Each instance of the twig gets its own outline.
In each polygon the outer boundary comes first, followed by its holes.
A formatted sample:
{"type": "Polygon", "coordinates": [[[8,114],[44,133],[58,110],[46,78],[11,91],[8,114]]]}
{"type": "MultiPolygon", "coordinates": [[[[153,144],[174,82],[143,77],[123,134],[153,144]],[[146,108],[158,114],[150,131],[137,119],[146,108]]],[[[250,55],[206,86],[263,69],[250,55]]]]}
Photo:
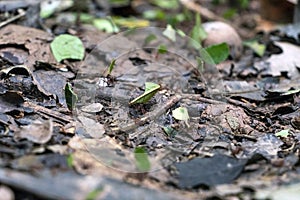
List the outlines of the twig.
{"type": "Polygon", "coordinates": [[[67,123],[73,122],[74,120],[73,118],[67,115],[65,115],[56,111],[51,110],[42,106],[40,106],[30,102],[25,102],[24,105],[26,107],[34,109],[35,111],[54,118],[62,122],[67,123]]]}
{"type": "Polygon", "coordinates": [[[137,121],[132,122],[123,127],[112,128],[113,131],[120,132],[122,131],[123,132],[129,131],[135,129],[139,126],[143,125],[150,121],[155,119],[160,116],[164,113],[179,101],[180,101],[182,97],[179,95],[174,95],[165,103],[160,107],[158,107],[154,110],[148,113],[137,121]]]}
{"type": "Polygon", "coordinates": [[[204,103],[215,104],[224,104],[225,102],[217,100],[210,99],[208,98],[202,97],[198,94],[184,94],[183,93],[182,98],[191,100],[195,100],[200,101],[204,103]]]}
{"type": "Polygon", "coordinates": [[[25,11],[22,9],[19,10],[20,13],[17,15],[7,20],[0,23],[0,28],[1,28],[6,25],[22,17],[26,15],[26,11],[25,11]]]}
{"type": "Polygon", "coordinates": [[[224,22],[228,22],[225,19],[214,14],[213,12],[206,8],[202,7],[198,4],[196,3],[192,0],[180,0],[181,4],[185,6],[188,9],[198,13],[204,17],[210,20],[220,21],[224,22]]]}

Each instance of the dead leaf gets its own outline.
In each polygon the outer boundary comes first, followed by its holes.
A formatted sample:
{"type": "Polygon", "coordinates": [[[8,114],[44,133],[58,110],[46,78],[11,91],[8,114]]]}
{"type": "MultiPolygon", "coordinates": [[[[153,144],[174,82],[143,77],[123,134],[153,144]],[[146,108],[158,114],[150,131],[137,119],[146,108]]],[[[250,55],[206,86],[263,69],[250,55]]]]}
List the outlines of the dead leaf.
{"type": "Polygon", "coordinates": [[[15,50],[9,49],[5,49],[1,52],[10,52],[12,56],[16,58],[20,64],[24,64],[29,66],[31,70],[36,61],[51,63],[56,63],[56,62],[51,52],[49,43],[48,42],[52,40],[52,36],[48,33],[44,31],[38,29],[32,28],[16,25],[8,25],[0,30],[0,44],[5,46],[9,46],[15,50]],[[26,58],[26,54],[28,55],[26,58]]]}
{"type": "Polygon", "coordinates": [[[101,124],[90,118],[82,116],[78,116],[79,121],[80,121],[83,126],[83,127],[90,136],[97,139],[102,137],[105,132],[104,126],[101,124]]]}
{"type": "Polygon", "coordinates": [[[24,138],[35,143],[41,144],[45,144],[46,143],[51,139],[53,132],[53,124],[51,118],[50,120],[46,120],[38,119],[34,121],[30,125],[22,127],[20,131],[16,133],[15,134],[15,138],[18,139],[24,138]]]}
{"type": "Polygon", "coordinates": [[[55,71],[51,71],[39,70],[34,72],[33,72],[32,76],[35,84],[41,92],[48,96],[50,96],[54,94],[58,99],[60,104],[64,105],[65,103],[65,98],[63,89],[66,83],[66,77],[65,77],[55,71]]]}
{"type": "Polygon", "coordinates": [[[291,79],[299,78],[300,74],[299,70],[300,68],[299,64],[300,62],[300,49],[298,46],[285,42],[273,42],[282,49],[282,53],[280,54],[275,54],[271,55],[271,57],[264,61],[258,62],[256,62],[254,66],[258,69],[264,68],[267,69],[261,73],[264,75],[280,76],[286,73],[288,77],[293,78],[291,79]]]}
{"type": "Polygon", "coordinates": [[[57,145],[53,145],[47,146],[47,149],[51,150],[52,152],[57,153],[61,155],[66,154],[67,152],[68,146],[64,145],[60,145],[56,144],[57,145]]]}
{"type": "Polygon", "coordinates": [[[11,111],[20,109],[20,107],[24,102],[23,96],[19,93],[21,92],[12,91],[8,91],[1,95],[0,96],[0,112],[2,113],[9,112],[11,111]]]}

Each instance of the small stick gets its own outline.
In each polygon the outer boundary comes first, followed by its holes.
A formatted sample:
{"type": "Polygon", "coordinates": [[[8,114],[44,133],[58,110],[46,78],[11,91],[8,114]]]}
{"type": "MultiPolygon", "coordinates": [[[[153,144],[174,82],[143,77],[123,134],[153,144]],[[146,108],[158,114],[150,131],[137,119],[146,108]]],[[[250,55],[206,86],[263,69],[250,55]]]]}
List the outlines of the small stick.
{"type": "Polygon", "coordinates": [[[25,11],[22,9],[19,10],[20,13],[17,15],[9,19],[7,19],[7,20],[0,23],[0,28],[1,28],[6,25],[22,17],[26,15],[26,11],[25,11]]]}
{"type": "Polygon", "coordinates": [[[179,101],[180,101],[182,97],[179,95],[174,95],[165,103],[160,107],[158,107],[154,110],[150,112],[143,117],[138,120],[139,121],[132,122],[123,127],[112,128],[113,131],[120,132],[122,131],[123,132],[129,131],[137,128],[138,126],[143,125],[148,122],[160,116],[164,113],[179,101]]]}
{"type": "Polygon", "coordinates": [[[216,15],[211,11],[208,9],[203,7],[196,3],[192,0],[180,0],[181,4],[185,6],[188,9],[200,14],[201,15],[206,18],[210,20],[220,21],[224,22],[228,22],[225,19],[220,17],[216,15]]]}
{"type": "Polygon", "coordinates": [[[40,106],[30,102],[25,102],[24,104],[24,108],[25,107],[31,108],[35,110],[35,112],[38,112],[54,118],[62,122],[66,123],[70,123],[74,121],[75,120],[71,117],[67,115],[65,115],[59,112],[51,110],[42,106],[40,106]]]}

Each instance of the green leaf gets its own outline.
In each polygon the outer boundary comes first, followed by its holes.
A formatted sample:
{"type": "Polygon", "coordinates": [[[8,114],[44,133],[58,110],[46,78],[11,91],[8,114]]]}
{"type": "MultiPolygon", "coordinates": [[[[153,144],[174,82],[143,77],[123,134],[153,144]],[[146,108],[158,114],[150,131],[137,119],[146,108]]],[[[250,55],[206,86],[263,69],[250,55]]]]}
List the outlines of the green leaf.
{"type": "Polygon", "coordinates": [[[174,29],[173,28],[170,24],[167,24],[167,26],[165,30],[164,30],[162,34],[169,39],[174,42],[176,42],[176,30],[174,29]]]}
{"type": "Polygon", "coordinates": [[[93,25],[98,29],[102,31],[104,31],[108,33],[115,33],[119,32],[119,28],[115,25],[113,21],[109,19],[102,19],[98,18],[93,20],[93,25]]]}
{"type": "Polygon", "coordinates": [[[146,82],[145,85],[145,92],[141,95],[133,100],[129,103],[131,105],[139,103],[145,103],[149,101],[157,92],[160,88],[160,85],[155,83],[150,82],[146,82]]]}
{"type": "MultiPolygon", "coordinates": [[[[227,44],[228,43],[220,43],[222,44],[212,45],[210,46],[205,48],[204,50],[209,54],[215,64],[218,64],[223,61],[227,59],[229,55],[229,48],[227,44]]],[[[212,64],[214,63],[209,63],[212,64]]]]}
{"type": "Polygon", "coordinates": [[[177,29],[176,32],[177,32],[179,36],[184,37],[186,36],[185,32],[180,29],[177,29]]]}
{"type": "Polygon", "coordinates": [[[66,83],[65,88],[65,97],[67,106],[70,111],[73,111],[75,107],[77,100],[78,102],[78,97],[72,89],[72,87],[70,83],[66,83]]]}
{"type": "Polygon", "coordinates": [[[151,20],[162,20],[166,18],[165,12],[161,10],[157,9],[153,10],[148,10],[144,12],[143,13],[143,18],[151,20]]]}
{"type": "Polygon", "coordinates": [[[136,166],[139,171],[144,172],[149,171],[151,168],[151,164],[148,158],[148,155],[146,151],[143,147],[136,147],[134,151],[134,155],[136,163],[136,166]]]}
{"type": "Polygon", "coordinates": [[[224,18],[227,19],[231,19],[236,15],[237,11],[235,8],[231,8],[227,10],[223,15],[224,18]]]}
{"type": "Polygon", "coordinates": [[[161,54],[165,54],[167,51],[167,47],[166,46],[162,44],[163,45],[159,45],[158,49],[158,53],[161,54]]]}
{"type": "Polygon", "coordinates": [[[178,0],[152,0],[153,3],[158,6],[164,9],[177,9],[179,6],[178,0]]]}
{"type": "Polygon", "coordinates": [[[289,129],[284,129],[286,130],[282,130],[279,132],[275,133],[275,136],[279,137],[283,137],[284,138],[288,137],[289,133],[289,129]]]}
{"type": "Polygon", "coordinates": [[[196,16],[195,22],[196,21],[191,33],[191,38],[197,42],[201,43],[207,36],[207,34],[203,26],[202,27],[201,19],[199,13],[197,13],[196,16]]]}
{"type": "Polygon", "coordinates": [[[173,137],[178,133],[178,132],[170,126],[165,126],[167,127],[163,127],[164,132],[168,135],[166,136],[173,137]]]}
{"type": "Polygon", "coordinates": [[[204,72],[204,62],[200,57],[196,57],[197,63],[197,68],[198,68],[200,72],[204,72]]]}
{"type": "Polygon", "coordinates": [[[67,163],[68,167],[72,168],[73,166],[73,158],[72,154],[69,154],[67,157],[67,163]]]}
{"type": "Polygon", "coordinates": [[[55,38],[50,45],[52,52],[57,62],[60,62],[65,59],[71,59],[82,60],[84,57],[84,52],[85,50],[82,42],[78,37],[67,34],[63,34],[56,37],[55,38]]]}
{"type": "Polygon", "coordinates": [[[157,39],[157,38],[154,34],[150,34],[145,38],[144,43],[143,47],[144,46],[148,45],[151,41],[153,41],[157,39]]]}
{"type": "Polygon", "coordinates": [[[176,109],[172,111],[172,115],[175,119],[179,120],[186,121],[189,119],[189,115],[187,109],[184,107],[180,107],[176,108],[176,109]]]}
{"type": "Polygon", "coordinates": [[[286,92],[282,93],[281,96],[289,95],[299,93],[300,92],[300,88],[298,89],[291,89],[286,92]]]}
{"type": "Polygon", "coordinates": [[[116,59],[113,59],[110,64],[108,70],[108,74],[111,74],[112,70],[113,70],[115,65],[116,59]]]}
{"type": "Polygon", "coordinates": [[[243,42],[244,45],[252,49],[255,53],[261,57],[264,55],[266,48],[267,47],[263,44],[258,43],[258,41],[256,40],[250,40],[252,41],[247,41],[243,42]]]}
{"type": "Polygon", "coordinates": [[[151,24],[150,23],[148,20],[140,19],[132,18],[134,17],[128,18],[120,18],[114,17],[113,20],[117,25],[128,28],[136,28],[147,27],[151,24]]]}
{"type": "Polygon", "coordinates": [[[103,191],[103,188],[101,187],[99,188],[97,188],[88,193],[88,194],[85,199],[86,200],[93,200],[97,199],[98,195],[103,191]]]}

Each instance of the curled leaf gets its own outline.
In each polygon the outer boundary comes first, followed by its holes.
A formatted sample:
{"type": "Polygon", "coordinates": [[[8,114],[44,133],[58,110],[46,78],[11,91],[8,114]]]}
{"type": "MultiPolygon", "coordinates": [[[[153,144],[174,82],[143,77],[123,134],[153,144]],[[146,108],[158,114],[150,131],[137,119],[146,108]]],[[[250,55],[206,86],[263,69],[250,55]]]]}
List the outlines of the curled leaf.
{"type": "Polygon", "coordinates": [[[145,85],[145,92],[141,95],[133,100],[129,103],[130,105],[138,103],[145,103],[149,101],[157,92],[160,88],[160,85],[155,83],[150,82],[146,82],[145,85]]]}
{"type": "Polygon", "coordinates": [[[65,97],[67,106],[70,111],[73,111],[74,108],[77,101],[78,101],[78,97],[76,93],[72,90],[72,87],[70,83],[67,83],[65,86],[65,97]]]}

